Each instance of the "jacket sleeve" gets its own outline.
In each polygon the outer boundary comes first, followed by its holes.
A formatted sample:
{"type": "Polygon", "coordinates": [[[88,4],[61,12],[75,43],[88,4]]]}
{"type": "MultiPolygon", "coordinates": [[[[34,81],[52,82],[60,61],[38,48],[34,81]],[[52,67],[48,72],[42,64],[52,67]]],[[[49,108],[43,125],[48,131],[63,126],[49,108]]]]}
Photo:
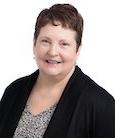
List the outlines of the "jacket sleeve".
{"type": "Polygon", "coordinates": [[[7,114],[9,109],[10,109],[11,103],[12,105],[13,99],[12,101],[13,96],[12,92],[8,89],[10,88],[6,88],[5,92],[4,92],[0,102],[0,126],[3,119],[4,119],[7,114]]]}
{"type": "Polygon", "coordinates": [[[106,97],[104,100],[104,103],[103,100],[99,102],[97,99],[98,106],[96,110],[95,117],[95,138],[115,138],[115,101],[113,97],[111,96],[108,97],[110,98],[106,97]]]}
{"type": "Polygon", "coordinates": [[[20,78],[14,81],[6,88],[4,93],[1,99],[0,104],[0,123],[2,119],[2,116],[3,118],[6,114],[7,113],[8,113],[12,105],[15,103],[16,99],[17,97],[18,99],[19,92],[20,94],[23,90],[24,86],[26,86],[26,83],[27,77],[24,77],[20,78]]]}

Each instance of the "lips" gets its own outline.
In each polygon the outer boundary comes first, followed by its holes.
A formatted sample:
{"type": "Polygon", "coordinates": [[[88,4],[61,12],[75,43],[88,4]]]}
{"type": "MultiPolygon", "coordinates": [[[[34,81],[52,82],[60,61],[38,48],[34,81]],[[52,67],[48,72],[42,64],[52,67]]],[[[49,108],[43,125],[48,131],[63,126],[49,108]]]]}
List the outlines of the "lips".
{"type": "Polygon", "coordinates": [[[52,64],[57,64],[61,63],[61,61],[53,60],[50,59],[46,60],[47,63],[52,64]]]}

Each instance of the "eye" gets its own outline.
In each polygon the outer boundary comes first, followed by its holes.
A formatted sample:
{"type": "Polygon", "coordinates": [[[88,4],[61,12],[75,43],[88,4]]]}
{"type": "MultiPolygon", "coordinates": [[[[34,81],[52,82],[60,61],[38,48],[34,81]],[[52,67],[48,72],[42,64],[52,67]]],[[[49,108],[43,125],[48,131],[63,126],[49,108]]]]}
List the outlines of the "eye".
{"type": "Polygon", "coordinates": [[[64,47],[70,46],[70,44],[66,42],[62,42],[61,45],[64,47]]]}
{"type": "Polygon", "coordinates": [[[41,41],[41,42],[46,43],[50,43],[49,40],[44,39],[42,40],[41,41]]]}

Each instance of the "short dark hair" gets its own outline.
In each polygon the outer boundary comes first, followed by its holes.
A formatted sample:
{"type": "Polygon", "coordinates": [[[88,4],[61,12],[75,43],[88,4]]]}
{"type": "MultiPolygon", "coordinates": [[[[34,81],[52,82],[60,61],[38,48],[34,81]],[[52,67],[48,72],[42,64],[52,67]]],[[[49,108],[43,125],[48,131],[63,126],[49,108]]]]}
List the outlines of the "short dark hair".
{"type": "Polygon", "coordinates": [[[40,32],[40,29],[49,23],[54,24],[52,25],[57,25],[56,22],[60,22],[63,27],[69,28],[75,31],[76,31],[77,35],[76,40],[78,48],[81,44],[82,35],[83,31],[83,19],[81,15],[78,11],[73,5],[69,4],[56,4],[52,6],[48,9],[45,9],[41,11],[37,18],[35,26],[34,38],[35,44],[37,39],[37,38],[40,32]]]}

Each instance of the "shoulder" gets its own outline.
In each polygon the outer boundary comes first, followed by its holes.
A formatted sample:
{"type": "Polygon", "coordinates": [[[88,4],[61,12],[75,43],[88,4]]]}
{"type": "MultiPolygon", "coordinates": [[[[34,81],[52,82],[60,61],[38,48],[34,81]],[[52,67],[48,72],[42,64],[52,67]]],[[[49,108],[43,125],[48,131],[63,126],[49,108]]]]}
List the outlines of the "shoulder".
{"type": "MultiPolygon", "coordinates": [[[[87,75],[83,74],[85,81],[85,85],[82,96],[81,97],[83,104],[84,106],[85,104],[86,109],[87,109],[93,112],[93,113],[95,112],[96,117],[101,118],[103,117],[104,118],[107,120],[107,118],[113,118],[113,116],[115,116],[115,100],[113,96],[107,91],[88,76],[87,75]],[[110,112],[112,113],[110,116],[110,112]]],[[[115,117],[114,118],[115,121],[115,117]]]]}
{"type": "Polygon", "coordinates": [[[27,76],[26,76],[19,78],[15,80],[10,84],[6,87],[5,91],[3,96],[7,94],[8,95],[18,92],[17,90],[21,90],[23,87],[24,86],[26,85],[29,79],[29,75],[27,76]]]}
{"type": "Polygon", "coordinates": [[[19,89],[20,85],[22,88],[22,86],[26,86],[26,84],[30,81],[32,81],[37,78],[38,74],[38,70],[33,73],[25,76],[17,79],[10,84],[6,89],[12,89],[18,87],[19,89]]]}
{"type": "Polygon", "coordinates": [[[113,96],[106,90],[102,87],[89,77],[90,76],[85,75],[86,79],[86,88],[85,88],[87,92],[86,94],[88,95],[89,99],[92,98],[94,102],[98,103],[99,102],[100,103],[105,102],[103,103],[113,102],[115,100],[113,96]]]}
{"type": "Polygon", "coordinates": [[[26,84],[29,78],[29,74],[28,76],[25,76],[17,79],[12,82],[7,86],[6,90],[9,90],[14,88],[18,86],[26,84]]]}
{"type": "Polygon", "coordinates": [[[19,93],[29,85],[30,82],[30,84],[36,79],[38,72],[38,70],[36,71],[35,72],[31,74],[17,79],[10,84],[6,87],[5,92],[4,92],[2,97],[1,100],[2,102],[5,98],[6,101],[7,97],[9,99],[11,97],[15,97],[15,96],[19,94],[17,93],[19,93]]]}
{"type": "Polygon", "coordinates": [[[82,92],[81,96],[85,98],[83,99],[87,102],[95,104],[100,106],[100,104],[107,104],[115,102],[115,100],[113,96],[106,90],[98,84],[87,75],[85,73],[84,74],[80,68],[79,71],[79,76],[76,80],[79,86],[82,88],[82,92]],[[77,79],[79,79],[79,83],[77,80],[77,79]]]}

